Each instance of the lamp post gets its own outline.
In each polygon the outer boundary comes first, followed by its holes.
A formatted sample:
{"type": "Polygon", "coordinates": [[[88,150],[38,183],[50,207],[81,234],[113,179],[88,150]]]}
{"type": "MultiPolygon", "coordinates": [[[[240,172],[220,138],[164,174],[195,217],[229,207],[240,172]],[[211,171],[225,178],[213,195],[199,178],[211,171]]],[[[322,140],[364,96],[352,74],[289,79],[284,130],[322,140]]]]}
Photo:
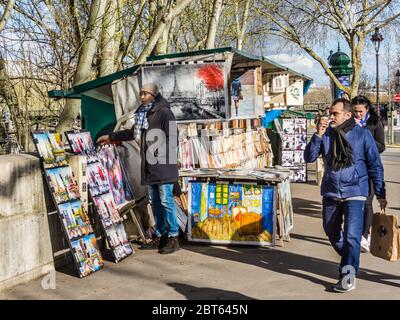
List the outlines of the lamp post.
{"type": "Polygon", "coordinates": [[[379,50],[381,41],[383,41],[383,37],[379,32],[379,27],[376,27],[374,33],[371,38],[371,41],[374,43],[376,55],[376,101],[378,114],[380,115],[379,98],[379,50]]]}
{"type": "Polygon", "coordinates": [[[400,93],[400,70],[398,69],[395,75],[396,79],[396,84],[395,82],[396,88],[396,93],[400,93]]]}

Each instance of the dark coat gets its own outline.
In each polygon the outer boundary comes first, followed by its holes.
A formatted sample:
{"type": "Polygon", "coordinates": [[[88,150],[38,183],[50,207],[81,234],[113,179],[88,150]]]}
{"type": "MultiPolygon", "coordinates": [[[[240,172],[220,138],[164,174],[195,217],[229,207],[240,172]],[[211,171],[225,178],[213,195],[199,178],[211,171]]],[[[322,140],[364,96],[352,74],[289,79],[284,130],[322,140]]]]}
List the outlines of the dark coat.
{"type": "Polygon", "coordinates": [[[353,156],[354,164],[350,167],[334,171],[329,165],[332,154],[332,150],[333,132],[331,128],[328,128],[325,134],[321,138],[314,134],[307,146],[304,153],[304,158],[306,162],[313,162],[322,154],[325,170],[321,187],[321,195],[325,197],[347,198],[351,197],[360,196],[368,197],[369,193],[369,177],[373,180],[376,198],[385,198],[384,174],[383,167],[379,153],[371,133],[357,125],[352,129],[346,133],[346,137],[353,150],[353,156]]]}
{"type": "Polygon", "coordinates": [[[370,131],[374,139],[378,149],[379,153],[382,153],[385,149],[385,135],[384,128],[379,118],[375,113],[371,112],[370,111],[370,116],[368,120],[367,121],[366,126],[370,131]]]}
{"type": "MultiPolygon", "coordinates": [[[[147,118],[149,126],[147,130],[142,130],[140,143],[141,151],[141,184],[146,185],[173,183],[179,180],[179,175],[177,161],[177,141],[178,141],[175,116],[171,110],[169,104],[159,93],[155,98],[154,106],[147,114],[147,118]],[[158,139],[157,132],[152,129],[161,129],[165,135],[160,142],[158,139]]],[[[134,139],[134,128],[115,132],[110,134],[110,141],[126,141],[134,139]]]]}

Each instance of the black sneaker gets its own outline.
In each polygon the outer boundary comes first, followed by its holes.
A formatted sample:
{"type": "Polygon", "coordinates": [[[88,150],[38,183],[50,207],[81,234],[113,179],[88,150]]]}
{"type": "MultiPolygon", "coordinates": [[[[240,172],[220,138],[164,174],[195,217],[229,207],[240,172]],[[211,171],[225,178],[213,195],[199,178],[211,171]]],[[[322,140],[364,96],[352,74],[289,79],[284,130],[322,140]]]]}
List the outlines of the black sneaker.
{"type": "Polygon", "coordinates": [[[171,236],[167,238],[169,239],[168,240],[166,244],[160,251],[161,254],[169,254],[174,252],[180,249],[178,238],[178,237],[171,236]]]}
{"type": "Polygon", "coordinates": [[[340,280],[334,285],[333,284],[332,289],[333,291],[343,293],[351,291],[355,289],[356,289],[356,278],[353,278],[352,281],[340,280]]]}
{"type": "Polygon", "coordinates": [[[167,234],[164,235],[160,237],[157,237],[153,238],[150,242],[146,243],[143,243],[139,249],[146,250],[160,249],[166,245],[168,238],[167,234]]]}

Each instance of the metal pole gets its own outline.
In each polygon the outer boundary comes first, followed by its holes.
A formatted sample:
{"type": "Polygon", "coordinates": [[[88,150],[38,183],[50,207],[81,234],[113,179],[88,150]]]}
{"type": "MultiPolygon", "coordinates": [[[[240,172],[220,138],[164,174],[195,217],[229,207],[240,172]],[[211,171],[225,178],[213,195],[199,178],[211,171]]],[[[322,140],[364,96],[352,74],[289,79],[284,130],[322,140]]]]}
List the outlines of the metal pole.
{"type": "Polygon", "coordinates": [[[377,49],[376,54],[376,96],[377,112],[380,117],[379,97],[379,62],[378,64],[379,58],[379,54],[377,49]]]}

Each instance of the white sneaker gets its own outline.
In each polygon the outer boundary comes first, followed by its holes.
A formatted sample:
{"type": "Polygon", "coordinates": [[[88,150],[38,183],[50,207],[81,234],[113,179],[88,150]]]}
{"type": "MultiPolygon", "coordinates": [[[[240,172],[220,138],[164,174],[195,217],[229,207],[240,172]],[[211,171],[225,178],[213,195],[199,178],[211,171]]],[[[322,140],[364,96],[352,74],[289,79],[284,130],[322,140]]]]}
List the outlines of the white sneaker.
{"type": "Polygon", "coordinates": [[[345,293],[353,290],[356,289],[356,279],[355,277],[352,281],[348,281],[344,280],[345,281],[340,280],[334,285],[332,286],[332,290],[336,292],[343,293],[345,293]]]}
{"type": "Polygon", "coordinates": [[[362,237],[360,245],[361,245],[361,252],[366,253],[370,252],[370,234],[367,239],[363,235],[362,237]]]}

